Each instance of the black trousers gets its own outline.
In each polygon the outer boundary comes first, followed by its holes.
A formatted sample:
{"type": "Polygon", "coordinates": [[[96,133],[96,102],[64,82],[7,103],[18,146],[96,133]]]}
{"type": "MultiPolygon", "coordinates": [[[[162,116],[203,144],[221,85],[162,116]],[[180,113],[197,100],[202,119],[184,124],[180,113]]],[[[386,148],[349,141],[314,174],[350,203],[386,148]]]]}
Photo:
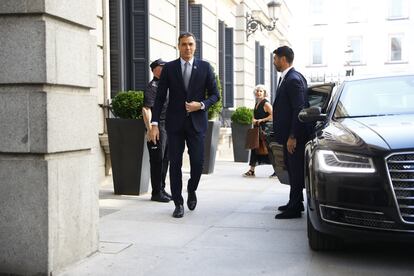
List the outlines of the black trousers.
{"type": "Polygon", "coordinates": [[[284,159],[288,172],[290,187],[290,192],[289,196],[288,209],[298,210],[303,202],[304,176],[304,157],[305,143],[298,141],[295,150],[293,154],[288,153],[287,148],[285,143],[283,147],[284,155],[284,159]]]}
{"type": "Polygon", "coordinates": [[[257,154],[255,149],[252,149],[250,152],[250,158],[249,165],[254,167],[258,165],[265,164],[271,164],[268,154],[264,155],[261,155],[257,154]]]}
{"type": "Polygon", "coordinates": [[[165,181],[168,168],[169,161],[168,154],[168,150],[167,133],[165,129],[165,124],[161,123],[158,125],[159,129],[159,140],[157,144],[155,144],[152,142],[147,142],[147,147],[149,152],[150,164],[151,183],[152,189],[152,195],[157,195],[163,190],[164,190],[166,185],[165,181]]]}
{"type": "Polygon", "coordinates": [[[197,190],[203,167],[204,155],[204,143],[205,133],[195,131],[191,121],[191,117],[187,116],[183,128],[177,131],[172,132],[168,131],[168,141],[169,147],[168,147],[170,162],[170,184],[173,200],[176,205],[183,204],[184,200],[182,196],[182,162],[185,145],[186,142],[190,161],[190,178],[187,184],[187,192],[194,192],[197,190]]]}

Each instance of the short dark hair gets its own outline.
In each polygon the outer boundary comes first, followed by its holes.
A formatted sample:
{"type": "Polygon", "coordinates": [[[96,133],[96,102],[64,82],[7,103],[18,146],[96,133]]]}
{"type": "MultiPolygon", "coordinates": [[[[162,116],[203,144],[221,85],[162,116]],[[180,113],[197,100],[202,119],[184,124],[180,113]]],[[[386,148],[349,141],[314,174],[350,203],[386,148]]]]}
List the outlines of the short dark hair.
{"type": "Polygon", "coordinates": [[[180,42],[181,38],[186,37],[193,37],[193,38],[195,42],[196,38],[194,34],[190,32],[181,32],[178,38],[178,45],[180,42]]]}
{"type": "Polygon", "coordinates": [[[294,53],[292,49],[290,47],[286,46],[282,46],[273,51],[274,55],[275,53],[278,57],[282,57],[284,56],[289,64],[292,64],[294,59],[294,53]]]}

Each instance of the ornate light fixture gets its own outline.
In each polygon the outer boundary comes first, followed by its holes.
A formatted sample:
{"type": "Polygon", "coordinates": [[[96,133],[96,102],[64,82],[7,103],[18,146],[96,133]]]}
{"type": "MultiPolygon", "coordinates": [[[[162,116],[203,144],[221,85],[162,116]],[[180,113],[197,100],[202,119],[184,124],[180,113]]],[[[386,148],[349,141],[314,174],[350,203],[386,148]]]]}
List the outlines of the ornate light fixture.
{"type": "Polygon", "coordinates": [[[273,0],[267,4],[269,13],[270,20],[271,20],[270,24],[263,23],[266,19],[268,22],[268,17],[260,10],[253,10],[251,13],[247,12],[246,15],[246,27],[247,41],[249,36],[255,32],[259,27],[261,31],[264,29],[268,31],[273,31],[276,26],[276,22],[278,19],[277,14],[281,6],[281,2],[273,0]]]}

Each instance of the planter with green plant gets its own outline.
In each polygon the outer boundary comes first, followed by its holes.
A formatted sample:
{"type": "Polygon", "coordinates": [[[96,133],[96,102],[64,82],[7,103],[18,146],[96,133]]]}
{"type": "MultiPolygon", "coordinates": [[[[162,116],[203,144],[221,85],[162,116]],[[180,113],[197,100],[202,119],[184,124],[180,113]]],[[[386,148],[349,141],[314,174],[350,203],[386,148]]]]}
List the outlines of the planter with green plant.
{"type": "Polygon", "coordinates": [[[231,123],[233,148],[234,160],[236,162],[249,162],[249,157],[250,151],[245,149],[245,139],[247,130],[251,128],[253,116],[253,109],[245,107],[238,107],[231,116],[232,125],[231,123]]]}
{"type": "Polygon", "coordinates": [[[216,76],[216,83],[217,89],[219,93],[220,99],[208,109],[208,120],[217,120],[219,117],[221,113],[223,108],[222,99],[222,88],[220,79],[219,78],[217,74],[216,76]]]}
{"type": "Polygon", "coordinates": [[[149,157],[146,145],[145,132],[145,127],[141,113],[144,95],[142,91],[129,91],[125,92],[120,92],[112,99],[111,110],[115,118],[107,118],[108,135],[110,151],[114,189],[115,194],[135,195],[139,195],[148,191],[149,181],[149,157]]]}
{"type": "Polygon", "coordinates": [[[222,89],[220,79],[216,74],[216,83],[218,91],[219,91],[220,99],[208,109],[208,126],[205,138],[204,149],[204,158],[203,169],[202,174],[209,174],[214,172],[214,169],[218,144],[220,131],[220,122],[218,119],[220,114],[222,110],[222,89]]]}

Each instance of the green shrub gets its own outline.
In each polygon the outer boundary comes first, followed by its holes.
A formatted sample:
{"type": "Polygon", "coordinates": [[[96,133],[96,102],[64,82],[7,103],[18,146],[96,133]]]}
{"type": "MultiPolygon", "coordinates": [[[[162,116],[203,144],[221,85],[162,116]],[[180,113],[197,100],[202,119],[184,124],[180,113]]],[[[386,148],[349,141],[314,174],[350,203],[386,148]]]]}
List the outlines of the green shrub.
{"type": "Polygon", "coordinates": [[[223,105],[222,104],[222,88],[220,80],[217,74],[216,77],[216,81],[217,89],[219,93],[220,99],[208,109],[208,119],[210,120],[214,119],[218,117],[222,110],[223,105]]]}
{"type": "Polygon", "coordinates": [[[235,123],[243,124],[244,125],[248,125],[252,124],[253,114],[253,109],[252,109],[245,107],[238,107],[233,113],[231,116],[231,121],[235,123]]]}
{"type": "Polygon", "coordinates": [[[119,118],[128,119],[142,119],[142,110],[144,102],[144,91],[130,91],[132,90],[126,92],[124,91],[118,93],[112,100],[112,111],[115,116],[119,118]]]}

